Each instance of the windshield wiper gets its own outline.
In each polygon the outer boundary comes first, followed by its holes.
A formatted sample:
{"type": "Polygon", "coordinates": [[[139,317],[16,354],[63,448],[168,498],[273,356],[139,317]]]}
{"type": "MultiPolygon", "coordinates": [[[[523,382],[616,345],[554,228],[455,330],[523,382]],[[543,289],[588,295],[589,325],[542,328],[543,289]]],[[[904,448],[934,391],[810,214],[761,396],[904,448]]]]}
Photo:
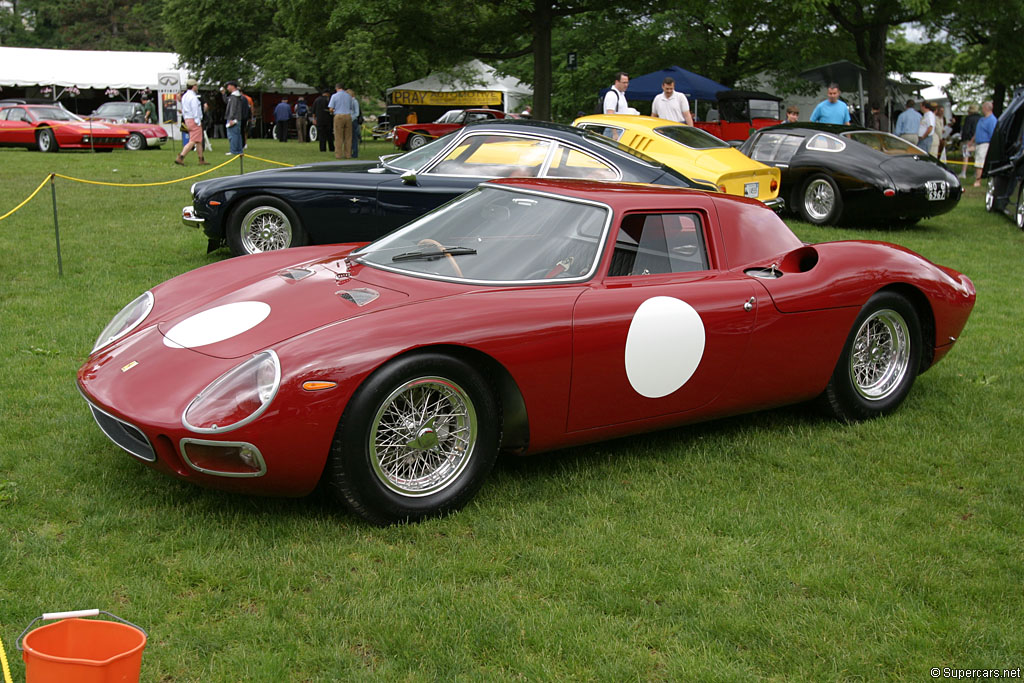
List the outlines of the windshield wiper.
{"type": "Polygon", "coordinates": [[[469,255],[476,254],[477,250],[469,247],[455,246],[446,246],[438,248],[437,247],[402,253],[397,255],[392,258],[393,262],[412,260],[432,260],[446,256],[469,255]]]}

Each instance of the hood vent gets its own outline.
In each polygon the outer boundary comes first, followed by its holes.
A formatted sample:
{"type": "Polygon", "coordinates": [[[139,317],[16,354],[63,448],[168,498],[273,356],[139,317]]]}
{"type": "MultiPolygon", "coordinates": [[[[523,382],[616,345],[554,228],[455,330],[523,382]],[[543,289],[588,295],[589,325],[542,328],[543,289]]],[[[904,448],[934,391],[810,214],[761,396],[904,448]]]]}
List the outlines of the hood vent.
{"type": "Polygon", "coordinates": [[[381,295],[378,291],[367,288],[354,288],[356,289],[342,290],[335,292],[343,299],[352,302],[361,307],[377,299],[381,295]]]}
{"type": "Polygon", "coordinates": [[[280,272],[279,274],[283,279],[291,281],[300,281],[313,275],[315,271],[303,268],[293,268],[280,272]]]}

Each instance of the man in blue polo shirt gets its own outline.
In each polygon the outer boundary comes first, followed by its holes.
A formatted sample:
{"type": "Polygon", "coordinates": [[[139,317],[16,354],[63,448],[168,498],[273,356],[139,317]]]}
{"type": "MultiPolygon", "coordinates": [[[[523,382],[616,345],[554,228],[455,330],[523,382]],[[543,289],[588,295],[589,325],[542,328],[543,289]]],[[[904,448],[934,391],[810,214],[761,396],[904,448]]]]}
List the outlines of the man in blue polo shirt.
{"type": "Polygon", "coordinates": [[[818,104],[813,111],[810,120],[816,122],[843,125],[850,125],[850,116],[848,106],[843,102],[839,100],[840,92],[838,84],[833,82],[829,84],[827,91],[827,99],[818,104]]]}
{"type": "Polygon", "coordinates": [[[998,118],[993,113],[993,104],[990,100],[982,103],[982,116],[977,123],[974,136],[975,150],[975,164],[976,180],[973,187],[980,187],[985,160],[998,118]]]}

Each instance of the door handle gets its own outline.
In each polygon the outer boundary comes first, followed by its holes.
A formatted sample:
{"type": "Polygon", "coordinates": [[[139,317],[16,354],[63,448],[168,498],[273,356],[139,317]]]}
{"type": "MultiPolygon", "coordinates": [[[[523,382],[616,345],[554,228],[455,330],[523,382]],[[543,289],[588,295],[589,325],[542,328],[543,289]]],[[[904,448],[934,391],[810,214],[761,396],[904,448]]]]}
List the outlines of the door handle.
{"type": "Polygon", "coordinates": [[[753,309],[756,302],[756,298],[752,296],[750,299],[743,304],[743,309],[748,312],[753,309]]]}

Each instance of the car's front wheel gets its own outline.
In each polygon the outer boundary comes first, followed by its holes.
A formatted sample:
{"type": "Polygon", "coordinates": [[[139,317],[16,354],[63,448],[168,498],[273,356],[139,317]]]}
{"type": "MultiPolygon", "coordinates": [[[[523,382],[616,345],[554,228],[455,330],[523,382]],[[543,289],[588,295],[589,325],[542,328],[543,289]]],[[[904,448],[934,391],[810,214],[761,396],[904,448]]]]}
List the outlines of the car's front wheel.
{"type": "Polygon", "coordinates": [[[902,403],[914,382],[921,363],[923,341],[919,316],[914,308],[906,298],[893,292],[878,292],[864,305],[854,323],[846,341],[832,376],[822,397],[824,404],[837,418],[849,421],[864,420],[891,412],[902,403]]]}
{"type": "Polygon", "coordinates": [[[798,210],[803,220],[816,225],[829,225],[837,223],[842,213],[843,201],[838,187],[832,178],[823,174],[816,174],[807,179],[802,188],[798,205],[798,210]]]}
{"type": "Polygon", "coordinates": [[[48,128],[42,128],[37,132],[36,137],[37,147],[40,152],[56,152],[58,149],[58,144],[52,130],[48,128]]]}
{"type": "Polygon", "coordinates": [[[994,210],[995,198],[995,192],[993,183],[990,181],[986,192],[985,199],[985,205],[986,211],[991,212],[994,210]]]}
{"type": "Polygon", "coordinates": [[[416,520],[460,509],[476,494],[496,460],[500,435],[499,411],[490,385],[475,369],[459,359],[436,353],[423,353],[397,359],[374,372],[353,395],[338,425],[325,476],[336,494],[348,508],[371,523],[384,524],[416,520]]]}
{"type": "Polygon", "coordinates": [[[138,151],[144,149],[146,146],[146,142],[145,137],[140,133],[134,132],[129,135],[126,141],[125,146],[126,149],[132,151],[138,151]]]}
{"type": "Polygon", "coordinates": [[[414,150],[419,148],[427,144],[428,140],[425,136],[418,134],[412,134],[407,141],[407,145],[410,150],[414,150]]]}
{"type": "Polygon", "coordinates": [[[234,255],[245,255],[306,245],[307,237],[295,212],[286,202],[270,196],[257,196],[244,200],[232,212],[229,220],[226,236],[229,247],[234,255]]]}

